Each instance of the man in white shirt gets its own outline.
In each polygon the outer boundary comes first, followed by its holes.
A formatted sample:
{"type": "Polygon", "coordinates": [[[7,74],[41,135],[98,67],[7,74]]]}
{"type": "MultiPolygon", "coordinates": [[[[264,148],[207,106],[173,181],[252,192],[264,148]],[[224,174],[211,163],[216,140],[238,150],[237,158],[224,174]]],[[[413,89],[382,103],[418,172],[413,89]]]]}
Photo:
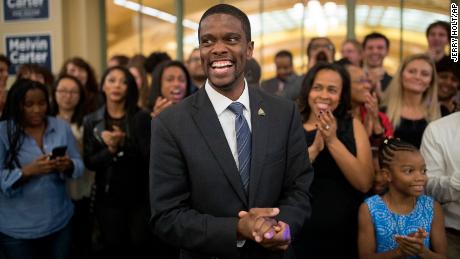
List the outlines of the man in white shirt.
{"type": "Polygon", "coordinates": [[[428,181],[427,186],[427,193],[433,197],[442,204],[443,210],[445,217],[445,223],[448,242],[448,250],[447,254],[448,258],[456,259],[460,258],[460,133],[458,128],[460,125],[460,112],[456,112],[448,116],[444,117],[429,124],[425,131],[420,149],[427,166],[428,181]]]}

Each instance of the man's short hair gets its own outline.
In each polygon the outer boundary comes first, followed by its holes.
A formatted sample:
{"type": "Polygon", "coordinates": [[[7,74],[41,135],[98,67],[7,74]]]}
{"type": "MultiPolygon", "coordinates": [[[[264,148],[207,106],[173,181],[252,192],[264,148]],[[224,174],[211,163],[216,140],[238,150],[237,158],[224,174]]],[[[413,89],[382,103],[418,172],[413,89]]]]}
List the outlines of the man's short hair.
{"type": "Polygon", "coordinates": [[[199,49],[200,48],[196,47],[194,48],[193,48],[191,52],[190,52],[188,57],[186,61],[184,62],[189,63],[191,62],[191,60],[192,55],[195,51],[199,51],[199,49]]]}
{"type": "Polygon", "coordinates": [[[247,40],[249,43],[251,40],[251,31],[250,22],[246,14],[239,9],[231,5],[225,4],[218,4],[208,9],[202,16],[199,22],[198,33],[198,39],[200,42],[200,36],[201,24],[204,19],[211,15],[216,14],[225,14],[230,15],[236,18],[240,21],[247,40]]]}
{"type": "Polygon", "coordinates": [[[2,62],[6,64],[8,68],[9,67],[11,66],[11,62],[9,58],[6,56],[2,54],[0,54],[0,62],[2,62]]]}
{"type": "Polygon", "coordinates": [[[277,52],[275,56],[275,60],[277,58],[284,57],[288,57],[290,60],[292,64],[293,60],[293,56],[291,52],[287,50],[282,50],[278,52],[277,52]]]}
{"type": "Polygon", "coordinates": [[[428,36],[432,28],[433,29],[435,27],[442,27],[446,32],[446,34],[450,41],[450,29],[451,31],[450,24],[447,22],[438,20],[438,21],[432,23],[427,27],[426,32],[426,36],[428,39],[428,36]]]}
{"type": "Polygon", "coordinates": [[[367,41],[374,39],[384,39],[384,40],[386,44],[387,49],[391,48],[390,47],[390,43],[387,37],[384,35],[380,33],[376,32],[373,32],[367,35],[366,35],[363,41],[363,49],[364,49],[367,43],[367,41]]]}
{"type": "Polygon", "coordinates": [[[437,73],[444,72],[448,72],[452,73],[460,82],[460,66],[459,64],[454,62],[448,56],[444,56],[440,61],[436,62],[436,71],[437,73]]]}
{"type": "Polygon", "coordinates": [[[334,62],[334,63],[339,65],[345,68],[347,68],[347,66],[354,66],[353,64],[348,58],[344,57],[345,58],[341,58],[340,60],[334,62]]]}

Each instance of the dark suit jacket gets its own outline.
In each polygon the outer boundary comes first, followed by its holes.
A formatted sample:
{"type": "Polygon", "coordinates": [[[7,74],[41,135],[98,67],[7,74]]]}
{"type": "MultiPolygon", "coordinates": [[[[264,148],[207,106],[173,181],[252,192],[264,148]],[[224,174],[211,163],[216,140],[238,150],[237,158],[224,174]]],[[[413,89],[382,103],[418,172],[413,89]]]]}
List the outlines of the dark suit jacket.
{"type": "Polygon", "coordinates": [[[168,242],[182,248],[180,258],[282,258],[283,253],[270,251],[251,241],[247,241],[243,249],[236,248],[238,212],[256,207],[279,207],[281,212],[277,219],[289,224],[293,236],[298,232],[311,211],[309,189],[313,177],[312,168],[309,162],[304,134],[299,113],[293,102],[269,95],[257,89],[249,88],[252,131],[252,155],[248,198],[246,195],[233,157],[215,111],[203,87],[197,93],[178,104],[164,111],[152,121],[150,168],[150,198],[152,213],[151,224],[156,234],[168,242]],[[265,116],[258,115],[259,108],[265,112],[265,116]]]}
{"type": "Polygon", "coordinates": [[[303,76],[299,76],[295,74],[292,74],[284,84],[285,85],[283,90],[281,93],[277,93],[279,81],[281,80],[276,77],[266,80],[261,83],[261,88],[266,92],[272,94],[277,94],[282,97],[287,98],[291,100],[296,101],[296,100],[300,93],[303,76]]]}

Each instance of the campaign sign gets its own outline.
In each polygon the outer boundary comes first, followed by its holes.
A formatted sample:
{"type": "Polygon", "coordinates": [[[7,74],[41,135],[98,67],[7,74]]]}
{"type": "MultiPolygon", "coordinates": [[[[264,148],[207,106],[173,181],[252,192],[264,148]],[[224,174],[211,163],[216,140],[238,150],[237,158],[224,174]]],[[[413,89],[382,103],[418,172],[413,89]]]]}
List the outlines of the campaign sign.
{"type": "Polygon", "coordinates": [[[3,0],[4,21],[19,21],[24,20],[45,19],[49,18],[49,0],[3,0]]]}
{"type": "Polygon", "coordinates": [[[41,35],[32,35],[18,36],[16,35],[6,36],[5,39],[6,54],[12,62],[12,66],[10,66],[9,73],[11,75],[16,74],[17,70],[22,64],[33,63],[48,68],[51,72],[52,66],[51,62],[52,58],[51,56],[52,52],[51,43],[51,38],[49,34],[43,34],[41,35]]]}

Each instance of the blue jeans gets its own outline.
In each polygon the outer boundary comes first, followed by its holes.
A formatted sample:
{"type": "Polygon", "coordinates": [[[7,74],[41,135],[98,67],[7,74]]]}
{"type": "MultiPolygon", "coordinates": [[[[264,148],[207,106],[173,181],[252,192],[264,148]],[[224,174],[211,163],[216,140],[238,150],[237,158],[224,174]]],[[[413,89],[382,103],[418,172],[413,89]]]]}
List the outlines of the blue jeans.
{"type": "Polygon", "coordinates": [[[43,259],[47,258],[54,259],[65,259],[69,258],[69,254],[71,241],[71,224],[67,224],[64,228],[47,236],[35,239],[19,239],[8,236],[0,232],[0,249],[4,253],[5,259],[43,259]]]}

